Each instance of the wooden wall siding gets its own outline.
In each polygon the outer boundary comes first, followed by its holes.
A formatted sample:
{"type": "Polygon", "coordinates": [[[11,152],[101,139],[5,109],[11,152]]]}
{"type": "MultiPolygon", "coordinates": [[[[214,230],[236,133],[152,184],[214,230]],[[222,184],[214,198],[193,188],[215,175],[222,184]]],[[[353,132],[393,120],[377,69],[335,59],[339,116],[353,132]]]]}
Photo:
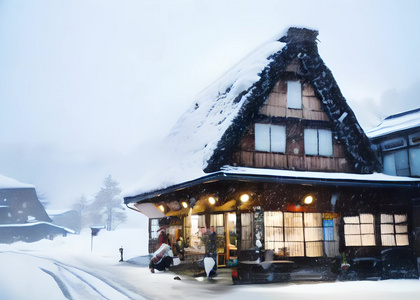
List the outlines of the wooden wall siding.
{"type": "Polygon", "coordinates": [[[261,108],[259,113],[263,115],[269,116],[282,117],[286,117],[287,101],[287,86],[285,82],[279,81],[274,87],[268,98],[265,102],[261,108]]]}
{"type": "Polygon", "coordinates": [[[312,120],[316,120],[329,121],[329,118],[325,112],[321,111],[315,111],[311,110],[303,109],[303,119],[312,120]]]}
{"type": "Polygon", "coordinates": [[[299,155],[292,155],[277,153],[242,151],[237,151],[232,157],[232,164],[245,167],[278,169],[308,171],[342,172],[352,172],[346,158],[334,157],[311,156],[299,155]]]}
{"type": "Polygon", "coordinates": [[[303,110],[301,109],[292,109],[288,108],[287,110],[286,117],[297,118],[302,119],[303,117],[303,110]]]}
{"type": "Polygon", "coordinates": [[[327,114],[322,109],[321,101],[316,96],[313,88],[311,84],[305,83],[302,86],[302,109],[293,109],[287,108],[287,85],[285,81],[279,81],[274,87],[268,98],[260,109],[259,114],[274,117],[287,117],[311,120],[329,121],[327,114]]]}
{"type": "Polygon", "coordinates": [[[283,169],[287,168],[287,155],[276,153],[275,153],[254,152],[254,165],[259,168],[274,168],[283,169]]]}

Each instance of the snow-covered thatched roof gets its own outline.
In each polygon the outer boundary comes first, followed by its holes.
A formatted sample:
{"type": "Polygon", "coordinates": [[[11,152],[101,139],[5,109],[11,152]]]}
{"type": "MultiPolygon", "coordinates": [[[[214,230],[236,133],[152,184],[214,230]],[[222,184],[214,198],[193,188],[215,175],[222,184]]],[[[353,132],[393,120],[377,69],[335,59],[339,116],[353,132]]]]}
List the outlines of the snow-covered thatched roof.
{"type": "Polygon", "coordinates": [[[420,108],[416,109],[397,114],[391,115],[387,117],[376,127],[366,132],[367,136],[372,139],[377,138],[405,130],[414,129],[412,128],[420,127],[420,108]]]}
{"type": "Polygon", "coordinates": [[[323,109],[332,120],[338,137],[345,147],[351,164],[356,173],[372,173],[380,169],[380,165],[370,147],[370,143],[357,121],[353,112],[349,107],[330,71],[325,65],[318,53],[316,39],[318,32],[313,30],[297,28],[290,28],[282,38],[268,42],[241,61],[197,97],[188,111],[182,115],[168,137],[166,146],[168,153],[160,159],[160,166],[144,172],[142,178],[131,188],[124,191],[124,196],[129,197],[158,190],[203,176],[207,173],[215,172],[228,163],[234,148],[238,143],[276,83],[280,80],[281,75],[293,60],[298,59],[301,65],[302,80],[310,83],[314,86],[317,97],[322,101],[323,109]]]}
{"type": "Polygon", "coordinates": [[[22,183],[16,180],[5,176],[0,174],[0,189],[6,189],[25,188],[33,188],[35,187],[31,184],[22,183]]]}

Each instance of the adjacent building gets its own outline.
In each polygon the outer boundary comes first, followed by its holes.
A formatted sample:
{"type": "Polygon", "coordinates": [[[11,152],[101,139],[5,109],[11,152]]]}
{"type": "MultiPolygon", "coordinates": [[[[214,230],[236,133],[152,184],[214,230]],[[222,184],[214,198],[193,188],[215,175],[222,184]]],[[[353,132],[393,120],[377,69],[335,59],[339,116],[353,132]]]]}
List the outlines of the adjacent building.
{"type": "Polygon", "coordinates": [[[383,164],[383,173],[396,176],[401,176],[420,177],[420,108],[408,111],[386,117],[377,127],[367,131],[367,135],[370,139],[372,143],[376,148],[378,156],[383,164]]]}
{"type": "Polygon", "coordinates": [[[22,183],[16,180],[0,175],[0,243],[12,243],[17,241],[34,242],[46,238],[52,239],[55,235],[65,235],[68,233],[74,233],[73,231],[63,227],[52,224],[51,220],[37,196],[34,185],[22,183]]]}

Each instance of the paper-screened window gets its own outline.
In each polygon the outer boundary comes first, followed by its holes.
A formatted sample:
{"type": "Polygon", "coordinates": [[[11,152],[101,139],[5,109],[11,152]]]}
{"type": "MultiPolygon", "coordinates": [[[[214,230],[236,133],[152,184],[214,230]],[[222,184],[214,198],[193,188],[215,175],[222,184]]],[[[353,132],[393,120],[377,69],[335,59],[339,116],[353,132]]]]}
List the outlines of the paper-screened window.
{"type": "Polygon", "coordinates": [[[298,81],[287,81],[287,107],[290,108],[297,109],[301,109],[302,107],[302,90],[301,83],[298,81]]]}
{"type": "Polygon", "coordinates": [[[150,231],[151,237],[152,239],[156,239],[158,238],[158,234],[157,232],[159,228],[159,219],[151,219],[150,227],[150,231]]]}
{"type": "Polygon", "coordinates": [[[286,149],[286,130],[285,126],[281,125],[261,124],[257,123],[255,126],[255,151],[274,152],[285,153],[286,149]]]}
{"type": "Polygon", "coordinates": [[[322,216],[320,213],[268,212],[264,212],[265,236],[265,249],[271,249],[280,256],[289,256],[296,257],[300,256],[315,257],[323,256],[323,239],[322,216]]]}
{"type": "Polygon", "coordinates": [[[374,217],[372,214],[360,214],[360,215],[344,217],[344,222],[345,246],[375,246],[374,217]]]}
{"type": "Polygon", "coordinates": [[[333,156],[333,149],[332,134],[331,130],[323,129],[304,129],[304,139],[305,155],[312,155],[333,156]]]}
{"type": "Polygon", "coordinates": [[[241,213],[241,245],[243,249],[249,249],[253,247],[253,229],[252,231],[253,225],[253,218],[252,220],[253,214],[251,213],[241,213]]]}
{"type": "Polygon", "coordinates": [[[383,246],[405,246],[409,245],[408,234],[407,214],[381,214],[381,242],[383,246]]]}

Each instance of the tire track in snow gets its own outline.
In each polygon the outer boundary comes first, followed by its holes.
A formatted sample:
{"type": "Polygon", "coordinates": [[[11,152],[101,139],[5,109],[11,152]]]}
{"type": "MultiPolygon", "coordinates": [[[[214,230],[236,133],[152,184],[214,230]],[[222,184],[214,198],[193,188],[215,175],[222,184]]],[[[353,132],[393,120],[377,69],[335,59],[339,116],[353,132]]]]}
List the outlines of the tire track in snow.
{"type": "Polygon", "coordinates": [[[56,282],[58,286],[62,292],[65,297],[70,300],[73,300],[70,293],[65,284],[59,277],[52,272],[43,268],[40,267],[40,269],[52,277],[56,282]]]}
{"type": "Polygon", "coordinates": [[[107,299],[147,299],[129,290],[126,291],[102,277],[98,275],[83,269],[63,263],[54,259],[31,254],[13,251],[6,251],[12,253],[29,256],[52,263],[57,268],[56,270],[46,269],[45,266],[38,268],[52,277],[62,292],[65,298],[72,300],[75,299],[86,299],[86,293],[90,296],[96,295],[98,298],[107,299]]]}
{"type": "MultiPolygon", "coordinates": [[[[112,299],[115,297],[110,297],[106,294],[111,293],[118,296],[118,299],[126,298],[129,299],[131,298],[124,293],[124,292],[114,286],[110,285],[109,283],[95,275],[75,267],[67,266],[61,263],[55,262],[53,263],[57,266],[60,273],[63,274],[63,270],[71,274],[72,275],[97,294],[104,299],[112,299]],[[96,280],[96,284],[92,283],[96,280]]],[[[68,283],[71,285],[73,283],[68,283]]]]}

